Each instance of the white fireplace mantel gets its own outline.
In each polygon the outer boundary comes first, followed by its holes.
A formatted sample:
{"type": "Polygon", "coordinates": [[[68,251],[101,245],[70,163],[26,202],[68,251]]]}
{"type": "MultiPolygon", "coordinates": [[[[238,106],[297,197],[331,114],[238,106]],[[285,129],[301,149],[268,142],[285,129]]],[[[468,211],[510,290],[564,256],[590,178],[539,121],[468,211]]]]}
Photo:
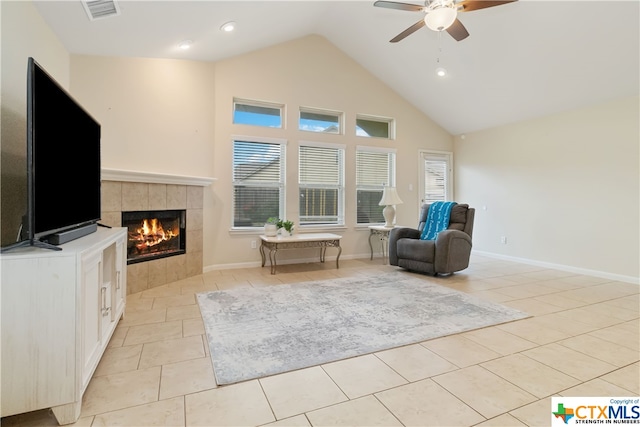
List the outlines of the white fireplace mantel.
{"type": "Polygon", "coordinates": [[[211,185],[217,178],[178,175],[149,172],[134,171],[103,168],[101,170],[101,180],[106,181],[131,182],[135,182],[159,184],[169,184],[182,185],[201,186],[205,187],[211,185]]]}

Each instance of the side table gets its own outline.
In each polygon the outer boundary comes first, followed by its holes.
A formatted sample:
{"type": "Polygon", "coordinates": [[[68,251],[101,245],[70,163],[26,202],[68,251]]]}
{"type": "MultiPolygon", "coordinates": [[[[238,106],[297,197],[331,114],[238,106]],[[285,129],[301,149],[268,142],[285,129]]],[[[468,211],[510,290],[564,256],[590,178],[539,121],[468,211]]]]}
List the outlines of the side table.
{"type": "Polygon", "coordinates": [[[371,260],[373,260],[373,250],[372,239],[375,235],[380,240],[382,248],[382,254],[385,265],[387,262],[387,252],[389,233],[395,227],[387,227],[380,225],[372,225],[367,227],[370,229],[369,242],[371,253],[371,260]]]}
{"type": "Polygon", "coordinates": [[[339,268],[339,260],[342,249],[340,245],[340,240],[342,236],[329,233],[303,233],[286,237],[278,236],[273,237],[262,235],[260,236],[261,242],[260,250],[262,261],[262,267],[264,267],[266,262],[266,250],[269,250],[269,258],[271,269],[271,274],[276,274],[276,255],[278,250],[285,249],[320,248],[320,262],[325,262],[326,247],[334,247],[338,249],[338,253],[336,259],[336,268],[339,268]]]}

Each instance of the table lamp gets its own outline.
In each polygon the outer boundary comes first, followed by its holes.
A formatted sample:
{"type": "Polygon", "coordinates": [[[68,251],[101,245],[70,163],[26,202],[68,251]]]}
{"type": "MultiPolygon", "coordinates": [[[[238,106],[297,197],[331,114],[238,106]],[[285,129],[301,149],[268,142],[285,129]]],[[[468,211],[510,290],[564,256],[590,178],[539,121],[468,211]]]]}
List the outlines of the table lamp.
{"type": "Polygon", "coordinates": [[[395,187],[384,186],[383,190],[383,194],[381,199],[379,203],[380,206],[386,206],[383,210],[383,215],[385,219],[385,227],[392,228],[395,220],[395,209],[393,205],[402,204],[402,201],[398,195],[395,187]]]}

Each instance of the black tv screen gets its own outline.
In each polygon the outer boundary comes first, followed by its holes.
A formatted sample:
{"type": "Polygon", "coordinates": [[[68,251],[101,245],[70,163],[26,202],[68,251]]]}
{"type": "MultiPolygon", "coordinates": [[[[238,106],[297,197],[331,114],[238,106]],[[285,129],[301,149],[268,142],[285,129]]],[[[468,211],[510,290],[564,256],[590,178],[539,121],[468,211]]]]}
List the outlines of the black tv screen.
{"type": "Polygon", "coordinates": [[[75,101],[33,58],[29,58],[28,65],[27,101],[28,213],[28,239],[40,239],[51,234],[97,222],[101,215],[101,163],[100,151],[101,125],[75,101]]]}

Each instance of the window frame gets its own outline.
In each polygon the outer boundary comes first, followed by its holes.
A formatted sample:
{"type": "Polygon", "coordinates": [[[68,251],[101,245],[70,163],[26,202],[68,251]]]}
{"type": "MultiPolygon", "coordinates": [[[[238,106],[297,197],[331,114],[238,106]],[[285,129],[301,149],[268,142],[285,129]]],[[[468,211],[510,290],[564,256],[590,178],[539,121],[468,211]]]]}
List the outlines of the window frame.
{"type": "Polygon", "coordinates": [[[285,104],[281,103],[246,99],[242,98],[234,97],[232,105],[232,124],[237,125],[244,125],[261,127],[275,129],[285,129],[286,108],[285,104]],[[280,117],[280,126],[267,126],[256,123],[239,123],[235,121],[236,111],[237,105],[244,105],[250,107],[267,108],[278,109],[280,112],[279,119],[280,117]]]}
{"type": "Polygon", "coordinates": [[[299,141],[298,148],[298,198],[297,202],[298,210],[298,216],[301,228],[313,229],[314,228],[332,228],[345,226],[345,174],[346,144],[340,144],[312,141],[299,141]],[[301,181],[302,176],[301,151],[302,147],[314,147],[328,149],[334,149],[338,151],[340,164],[338,170],[338,185],[304,184],[301,181]],[[327,222],[319,224],[309,223],[303,223],[302,219],[303,213],[300,209],[300,194],[303,188],[326,188],[337,189],[337,219],[335,223],[329,223],[327,222]]]}
{"type": "Polygon", "coordinates": [[[243,181],[241,185],[251,187],[278,188],[279,192],[278,209],[278,217],[282,218],[286,209],[286,191],[287,187],[286,172],[286,155],[288,142],[284,139],[241,135],[233,135],[231,139],[232,147],[232,164],[231,173],[232,189],[231,216],[231,231],[250,231],[254,232],[262,228],[264,224],[252,226],[235,226],[235,219],[236,207],[235,190],[241,181],[236,180],[235,174],[236,150],[235,144],[239,142],[245,143],[268,144],[279,146],[279,178],[277,183],[254,181],[243,181]]]}
{"type": "Polygon", "coordinates": [[[396,120],[395,118],[379,116],[358,113],[356,114],[355,131],[355,135],[359,137],[366,138],[373,138],[389,140],[395,140],[396,124],[396,120]],[[386,123],[388,127],[388,137],[366,135],[362,135],[358,133],[358,120],[364,120],[374,122],[382,123],[386,123]]]}
{"type": "Polygon", "coordinates": [[[298,130],[304,132],[308,132],[321,134],[338,135],[344,135],[344,112],[333,110],[323,109],[311,107],[300,106],[298,113],[298,130]],[[337,132],[316,131],[308,129],[301,128],[302,113],[317,114],[331,116],[335,116],[338,121],[338,127],[337,132]]]}
{"type": "Polygon", "coordinates": [[[358,195],[360,191],[378,192],[382,193],[384,186],[387,185],[392,187],[396,187],[397,155],[397,150],[393,148],[366,146],[356,146],[356,152],[355,167],[356,171],[355,188],[355,196],[356,216],[355,221],[356,227],[364,227],[372,225],[380,225],[385,223],[384,219],[379,222],[358,222],[358,211],[359,207],[358,199],[358,195]],[[358,183],[358,165],[359,167],[358,156],[358,152],[383,153],[387,155],[387,176],[384,183],[376,184],[362,184],[358,183]]]}

